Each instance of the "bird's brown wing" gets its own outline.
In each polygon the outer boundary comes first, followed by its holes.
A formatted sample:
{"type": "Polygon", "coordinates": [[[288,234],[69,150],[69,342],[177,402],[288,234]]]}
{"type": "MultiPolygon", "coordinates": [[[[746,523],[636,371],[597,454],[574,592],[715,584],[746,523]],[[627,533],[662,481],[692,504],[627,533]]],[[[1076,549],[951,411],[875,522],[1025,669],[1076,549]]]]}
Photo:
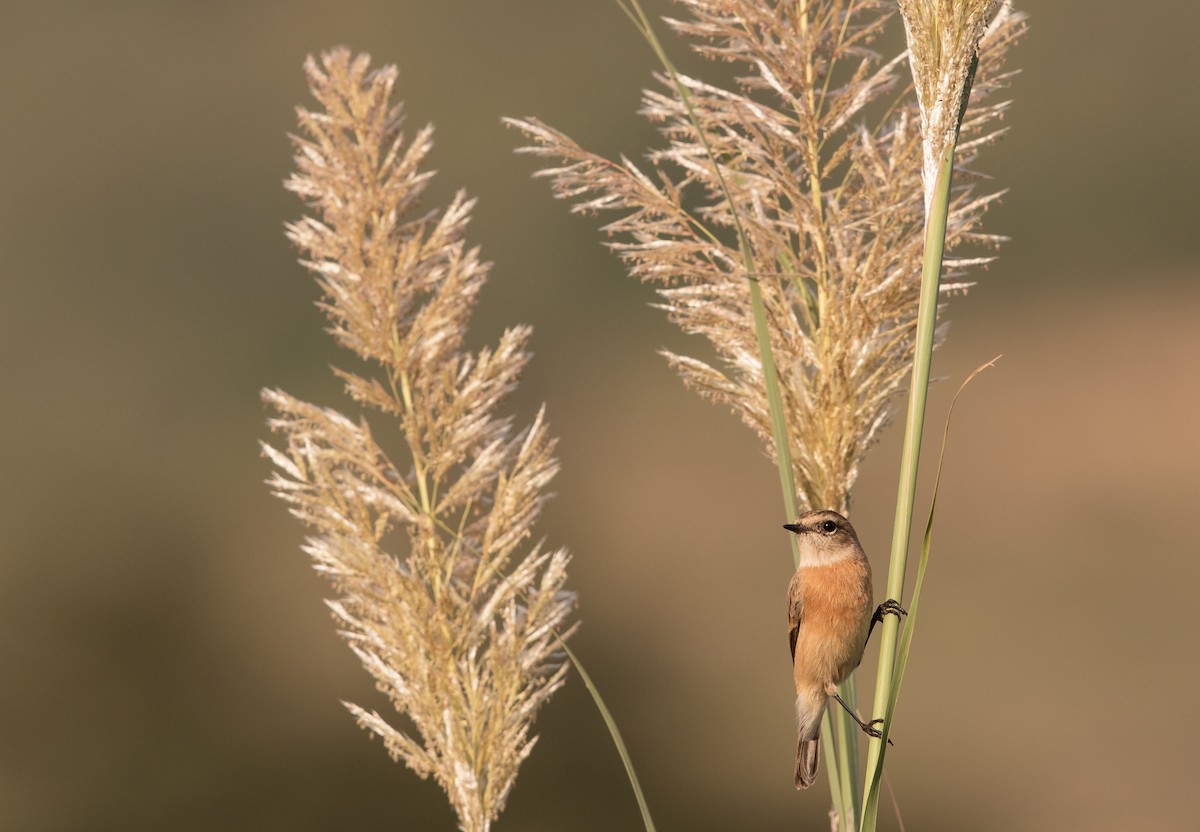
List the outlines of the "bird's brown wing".
{"type": "Polygon", "coordinates": [[[800,572],[796,572],[789,586],[788,597],[789,638],[791,655],[794,663],[795,653],[799,630],[803,615],[803,601],[798,580],[800,572]]]}

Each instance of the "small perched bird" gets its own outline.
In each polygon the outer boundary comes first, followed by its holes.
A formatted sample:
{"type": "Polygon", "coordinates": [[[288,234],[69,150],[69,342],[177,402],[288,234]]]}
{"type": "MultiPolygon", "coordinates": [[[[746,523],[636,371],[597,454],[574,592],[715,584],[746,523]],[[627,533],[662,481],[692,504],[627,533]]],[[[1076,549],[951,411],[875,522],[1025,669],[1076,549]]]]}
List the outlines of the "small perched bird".
{"type": "Polygon", "coordinates": [[[893,599],[881,604],[872,616],[873,586],[870,566],[852,525],[845,517],[829,509],[806,512],[784,527],[799,536],[800,564],[789,585],[787,606],[795,688],[798,732],[795,784],[797,789],[809,788],[815,780],[818,758],[820,723],[830,696],[834,696],[866,733],[881,736],[873,723],[864,723],[838,695],[836,686],[847,678],[860,663],[871,628],[884,614],[904,612],[893,599]]]}

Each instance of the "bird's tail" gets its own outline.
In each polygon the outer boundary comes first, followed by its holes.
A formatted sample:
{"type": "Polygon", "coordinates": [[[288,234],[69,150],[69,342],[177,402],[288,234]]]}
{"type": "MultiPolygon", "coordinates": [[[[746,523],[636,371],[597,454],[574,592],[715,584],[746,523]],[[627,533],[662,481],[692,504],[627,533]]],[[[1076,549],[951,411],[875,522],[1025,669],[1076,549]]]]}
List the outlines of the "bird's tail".
{"type": "Polygon", "coordinates": [[[806,789],[814,783],[818,764],[820,722],[826,706],[827,698],[823,691],[798,695],[796,703],[798,731],[798,742],[796,760],[795,785],[796,789],[806,789]]]}
{"type": "Polygon", "coordinates": [[[818,765],[819,739],[815,738],[810,740],[801,739],[798,743],[796,762],[795,783],[796,789],[805,789],[811,786],[815,780],[818,765]]]}

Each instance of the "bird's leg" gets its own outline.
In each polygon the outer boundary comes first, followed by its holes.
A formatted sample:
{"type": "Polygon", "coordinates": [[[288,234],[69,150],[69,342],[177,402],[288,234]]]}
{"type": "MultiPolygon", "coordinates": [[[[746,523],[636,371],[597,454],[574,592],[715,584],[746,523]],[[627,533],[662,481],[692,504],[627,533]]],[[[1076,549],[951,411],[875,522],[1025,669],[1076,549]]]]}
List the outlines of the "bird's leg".
{"type": "Polygon", "coordinates": [[[864,648],[869,641],[871,633],[875,625],[882,622],[884,615],[891,614],[898,616],[902,615],[908,615],[907,610],[903,609],[895,599],[888,599],[879,605],[872,616],[866,639],[864,643],[864,648]]]}
{"type": "MultiPolygon", "coordinates": [[[[874,738],[882,738],[882,732],[874,726],[884,722],[883,718],[873,720],[869,722],[864,722],[845,702],[838,693],[834,692],[832,696],[846,711],[865,733],[874,738]]],[[[894,745],[891,739],[887,739],[888,745],[894,745]]]]}

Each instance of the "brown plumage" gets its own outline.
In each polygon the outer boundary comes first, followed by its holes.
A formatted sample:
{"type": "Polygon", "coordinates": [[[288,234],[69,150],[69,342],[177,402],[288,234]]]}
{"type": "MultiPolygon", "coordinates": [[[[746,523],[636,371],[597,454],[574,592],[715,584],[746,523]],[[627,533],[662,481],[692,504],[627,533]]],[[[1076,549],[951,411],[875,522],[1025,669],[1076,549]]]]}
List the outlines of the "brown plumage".
{"type": "Polygon", "coordinates": [[[818,762],[819,728],[829,697],[860,663],[872,615],[872,582],[870,566],[854,529],[845,517],[827,509],[800,514],[795,523],[784,526],[799,536],[800,564],[789,585],[788,598],[789,638],[793,660],[798,734],[795,781],[797,789],[809,788],[814,781],[818,762]]]}

